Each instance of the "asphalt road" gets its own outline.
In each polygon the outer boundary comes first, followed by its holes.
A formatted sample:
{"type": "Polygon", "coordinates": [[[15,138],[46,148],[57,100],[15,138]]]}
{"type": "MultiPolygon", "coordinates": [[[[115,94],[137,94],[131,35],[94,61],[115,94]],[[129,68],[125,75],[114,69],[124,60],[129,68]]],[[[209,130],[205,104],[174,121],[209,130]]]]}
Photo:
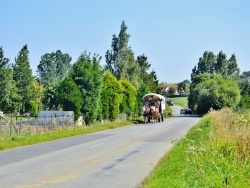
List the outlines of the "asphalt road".
{"type": "Polygon", "coordinates": [[[167,119],[163,122],[159,123],[138,124],[92,134],[73,137],[35,145],[4,151],[0,152],[0,187],[61,187],[108,188],[123,188],[136,187],[150,172],[164,154],[169,151],[176,141],[186,135],[188,131],[200,118],[195,116],[179,115],[180,107],[173,105],[173,112],[175,117],[167,119]]]}

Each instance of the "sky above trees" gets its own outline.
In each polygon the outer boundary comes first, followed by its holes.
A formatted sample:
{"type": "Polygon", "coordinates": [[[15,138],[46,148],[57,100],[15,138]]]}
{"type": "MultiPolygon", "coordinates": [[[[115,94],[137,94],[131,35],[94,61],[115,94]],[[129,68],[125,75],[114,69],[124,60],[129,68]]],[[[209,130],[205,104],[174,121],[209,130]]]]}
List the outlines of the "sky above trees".
{"type": "Polygon", "coordinates": [[[6,0],[0,1],[1,13],[0,47],[2,45],[4,51],[5,57],[10,58],[10,63],[14,61],[22,47],[27,43],[29,50],[29,58],[34,76],[42,55],[60,50],[64,53],[68,53],[72,58],[72,63],[76,62],[81,53],[85,51],[98,54],[102,57],[101,64],[105,66],[105,52],[111,48],[112,34],[118,34],[122,21],[125,21],[130,35],[129,44],[136,57],[143,54],[148,57],[148,61],[156,72],[159,80],[170,83],[177,83],[189,78],[193,68],[197,63],[205,51],[212,51],[216,55],[222,50],[229,58],[232,54],[236,55],[237,62],[241,72],[250,70],[249,62],[250,58],[249,48],[250,40],[250,26],[249,22],[250,15],[249,8],[250,2],[247,0],[216,0],[206,1],[192,0],[188,1],[184,0],[174,1],[157,0],[153,1],[148,0],[106,1],[95,0],[91,1],[83,0],[75,0],[67,1],[55,0],[51,1],[47,0],[39,0],[35,1],[29,0],[22,1],[6,0]]]}

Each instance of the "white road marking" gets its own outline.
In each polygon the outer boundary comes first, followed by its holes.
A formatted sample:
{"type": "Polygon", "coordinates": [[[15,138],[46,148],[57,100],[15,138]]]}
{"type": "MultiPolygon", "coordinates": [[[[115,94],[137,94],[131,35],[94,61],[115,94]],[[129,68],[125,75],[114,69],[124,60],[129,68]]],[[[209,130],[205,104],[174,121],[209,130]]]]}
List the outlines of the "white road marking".
{"type": "Polygon", "coordinates": [[[144,132],[151,130],[152,130],[152,128],[150,129],[143,130],[141,131],[134,132],[131,134],[136,134],[144,132]]]}
{"type": "Polygon", "coordinates": [[[99,143],[101,144],[97,144],[89,147],[89,148],[93,148],[104,144],[105,143],[99,143]]]}

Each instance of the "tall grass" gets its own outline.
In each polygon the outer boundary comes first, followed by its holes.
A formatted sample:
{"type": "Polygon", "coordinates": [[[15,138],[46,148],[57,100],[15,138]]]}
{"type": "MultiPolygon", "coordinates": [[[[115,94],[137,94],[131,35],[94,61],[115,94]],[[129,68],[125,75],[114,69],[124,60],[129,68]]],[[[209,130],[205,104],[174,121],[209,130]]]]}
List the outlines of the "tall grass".
{"type": "Polygon", "coordinates": [[[238,114],[234,113],[229,109],[223,109],[223,110],[210,113],[209,115],[204,116],[198,124],[192,128],[186,137],[177,143],[173,149],[165,156],[164,156],[155,169],[151,172],[150,176],[145,179],[140,186],[141,187],[201,187],[250,187],[250,114],[246,113],[238,114]]]}

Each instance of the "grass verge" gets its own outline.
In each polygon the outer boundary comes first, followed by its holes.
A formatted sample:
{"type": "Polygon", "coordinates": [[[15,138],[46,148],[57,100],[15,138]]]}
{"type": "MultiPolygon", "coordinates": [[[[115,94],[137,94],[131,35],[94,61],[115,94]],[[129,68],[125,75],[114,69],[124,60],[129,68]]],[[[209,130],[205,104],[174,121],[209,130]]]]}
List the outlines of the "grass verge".
{"type": "Polygon", "coordinates": [[[235,114],[229,109],[223,109],[225,110],[210,113],[210,114],[203,117],[189,132],[186,137],[179,141],[168,154],[163,157],[155,168],[148,177],[146,177],[139,187],[148,188],[188,187],[250,187],[250,113],[235,114]]]}
{"type": "Polygon", "coordinates": [[[87,134],[104,130],[116,128],[124,126],[131,125],[132,123],[136,123],[141,120],[135,120],[131,121],[113,122],[108,123],[100,124],[102,123],[97,123],[90,126],[76,126],[58,127],[54,130],[49,131],[42,133],[44,134],[38,133],[26,133],[28,132],[18,135],[19,136],[5,137],[0,139],[0,150],[4,150],[23,146],[30,145],[43,142],[50,141],[63,138],[79,135],[87,134]]]}

